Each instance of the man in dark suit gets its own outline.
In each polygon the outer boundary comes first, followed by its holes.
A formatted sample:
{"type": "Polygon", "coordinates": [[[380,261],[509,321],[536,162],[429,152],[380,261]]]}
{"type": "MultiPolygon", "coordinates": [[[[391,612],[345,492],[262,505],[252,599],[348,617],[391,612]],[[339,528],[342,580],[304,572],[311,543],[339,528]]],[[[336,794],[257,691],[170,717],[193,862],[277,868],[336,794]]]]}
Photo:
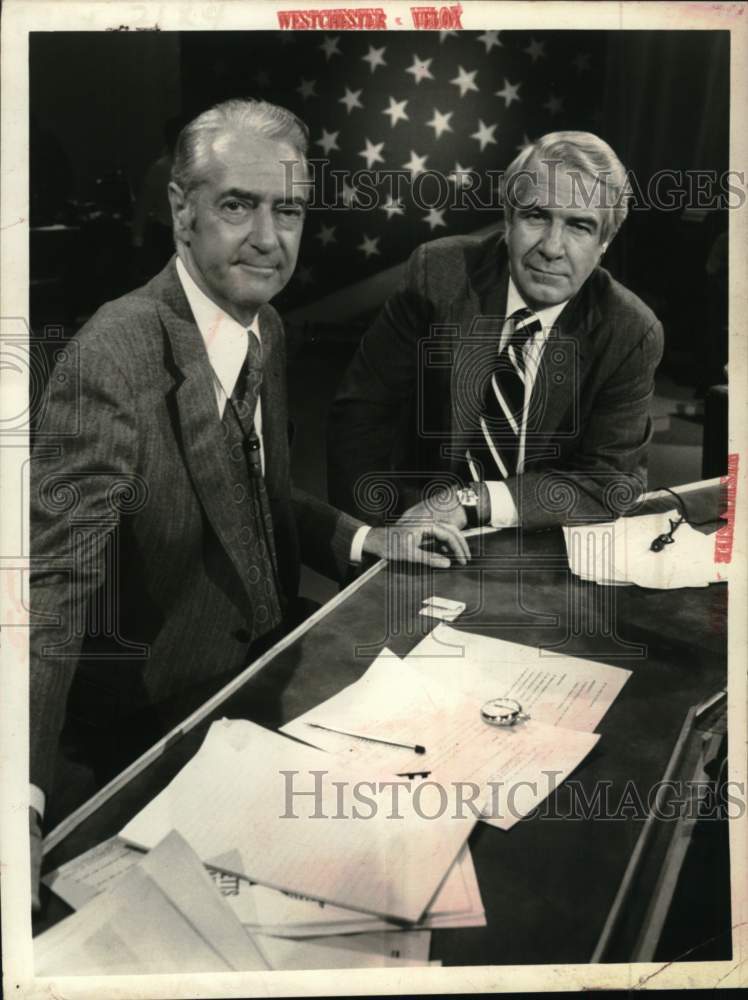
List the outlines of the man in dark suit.
{"type": "Polygon", "coordinates": [[[295,267],[305,212],[307,131],[291,113],[264,102],[229,101],[197,117],[179,135],[169,189],[178,255],[146,286],[102,307],[75,338],[79,379],[52,373],[49,401],[32,463],[32,549],[30,677],[32,878],[37,892],[41,813],[51,785],[60,732],[88,756],[104,780],[160,735],[176,701],[234,675],[293,623],[300,560],[340,580],[365,553],[446,567],[450,560],[420,547],[430,537],[443,541],[462,564],[470,556],[466,544],[451,525],[432,531],[373,528],[291,487],[284,340],[282,322],[268,301],[284,287],[295,267]]]}
{"type": "Polygon", "coordinates": [[[663,349],[663,328],[651,311],[600,266],[600,260],[628,212],[626,172],[610,146],[590,133],[562,132],[546,135],[520,153],[504,176],[505,233],[437,240],[418,248],[408,263],[406,277],[363,339],[337,393],[330,418],[328,484],[332,503],[360,516],[385,518],[406,511],[413,519],[432,518],[461,527],[476,524],[540,528],[579,518],[610,518],[627,509],[644,489],[654,373],[663,349]]]}

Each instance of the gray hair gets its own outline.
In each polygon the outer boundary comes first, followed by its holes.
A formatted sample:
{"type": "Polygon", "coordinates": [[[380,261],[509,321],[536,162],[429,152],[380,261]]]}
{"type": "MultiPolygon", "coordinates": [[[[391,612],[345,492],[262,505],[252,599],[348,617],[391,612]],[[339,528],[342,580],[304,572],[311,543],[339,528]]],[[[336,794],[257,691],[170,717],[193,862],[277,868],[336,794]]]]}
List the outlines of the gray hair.
{"type": "Polygon", "coordinates": [[[592,200],[580,180],[580,195],[586,199],[584,207],[600,207],[604,213],[600,238],[601,242],[608,242],[613,238],[627,216],[632,191],[625,168],[611,147],[602,139],[592,133],[580,131],[560,131],[544,135],[523,148],[505,171],[503,180],[504,208],[507,221],[511,222],[517,204],[515,192],[523,176],[528,176],[530,162],[554,163],[586,175],[595,182],[595,194],[592,200]]]}
{"type": "Polygon", "coordinates": [[[218,136],[229,133],[251,132],[265,137],[288,142],[297,153],[305,169],[307,165],[306,157],[309,141],[309,129],[295,114],[280,106],[261,100],[236,98],[222,102],[200,114],[186,125],[179,134],[175,148],[170,179],[179,186],[186,195],[200,183],[202,168],[212,144],[218,136]]]}

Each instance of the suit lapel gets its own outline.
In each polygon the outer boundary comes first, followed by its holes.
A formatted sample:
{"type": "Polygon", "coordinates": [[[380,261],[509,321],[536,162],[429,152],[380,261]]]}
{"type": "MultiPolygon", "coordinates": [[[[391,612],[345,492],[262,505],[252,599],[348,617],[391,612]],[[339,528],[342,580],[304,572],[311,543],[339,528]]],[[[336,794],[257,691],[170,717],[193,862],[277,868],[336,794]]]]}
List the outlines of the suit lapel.
{"type": "Polygon", "coordinates": [[[272,309],[263,307],[258,315],[263,349],[263,378],[261,390],[262,432],[265,461],[265,480],[269,495],[278,499],[284,492],[283,485],[289,482],[287,435],[287,408],[285,404],[285,355],[282,330],[278,329],[278,319],[272,309]]]}
{"type": "Polygon", "coordinates": [[[494,370],[497,349],[504,320],[508,283],[508,272],[500,239],[491,246],[475,268],[466,268],[469,277],[465,292],[461,297],[461,310],[454,320],[459,328],[449,395],[452,463],[458,473],[464,473],[464,452],[476,438],[483,439],[477,427],[483,398],[477,386],[482,385],[482,375],[494,370]]]}
{"type": "Polygon", "coordinates": [[[173,261],[153,283],[158,296],[158,310],[170,343],[175,364],[182,376],[175,393],[186,461],[197,495],[215,532],[235,567],[245,587],[249,593],[248,566],[240,557],[239,533],[240,525],[237,506],[232,499],[233,487],[223,430],[217,409],[213,376],[205,346],[182,289],[173,261]]]}
{"type": "Polygon", "coordinates": [[[528,436],[554,434],[568,414],[571,428],[578,428],[581,417],[580,407],[581,389],[585,382],[593,356],[590,340],[590,333],[599,320],[599,308],[590,293],[589,280],[561,312],[550,334],[542,355],[533,391],[527,426],[528,436]]]}

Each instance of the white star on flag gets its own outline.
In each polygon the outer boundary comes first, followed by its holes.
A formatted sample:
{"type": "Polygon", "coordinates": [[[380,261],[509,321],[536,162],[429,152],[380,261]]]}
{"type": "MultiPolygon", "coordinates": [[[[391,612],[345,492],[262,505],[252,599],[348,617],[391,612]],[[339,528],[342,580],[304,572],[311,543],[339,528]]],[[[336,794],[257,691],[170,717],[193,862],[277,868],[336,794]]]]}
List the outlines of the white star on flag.
{"type": "Polygon", "coordinates": [[[494,137],[494,131],[498,128],[498,124],[494,124],[489,126],[485,125],[481,118],[479,121],[479,126],[477,132],[470,135],[480,143],[480,152],[484,151],[485,147],[490,144],[496,144],[496,140],[494,137]]]}
{"type": "Polygon", "coordinates": [[[561,112],[563,108],[563,99],[555,96],[556,95],[551,95],[548,100],[543,105],[551,114],[555,114],[561,112]]]}
{"type": "Polygon", "coordinates": [[[411,150],[411,156],[410,160],[403,164],[403,168],[411,171],[412,178],[426,170],[426,161],[429,155],[420,156],[413,150],[411,150]]]}
{"type": "Polygon", "coordinates": [[[483,43],[486,49],[486,53],[490,53],[493,47],[502,47],[502,44],[500,40],[500,31],[488,30],[478,36],[477,40],[483,43]]]}
{"type": "Polygon", "coordinates": [[[358,100],[363,90],[352,91],[346,86],[344,96],[337,101],[346,105],[348,115],[355,107],[363,108],[363,104],[358,100]]]}
{"type": "Polygon", "coordinates": [[[316,97],[320,96],[315,92],[316,80],[307,80],[302,77],[300,85],[296,88],[296,92],[298,92],[304,100],[311,97],[316,97]]]}
{"type": "Polygon", "coordinates": [[[449,121],[454,112],[443,114],[434,108],[434,114],[432,118],[426,125],[433,128],[437,139],[446,131],[452,131],[449,121]]]}
{"type": "Polygon", "coordinates": [[[337,143],[337,138],[339,134],[339,131],[333,132],[327,132],[327,130],[323,128],[323,133],[321,138],[315,142],[322,147],[325,155],[329,154],[332,149],[339,150],[340,148],[337,143]]]}
{"type": "Polygon", "coordinates": [[[386,62],[383,57],[386,47],[384,46],[378,49],[370,45],[367,55],[361,57],[362,61],[368,62],[370,66],[370,72],[373,74],[378,66],[387,66],[386,62]]]}
{"type": "Polygon", "coordinates": [[[529,46],[522,51],[530,56],[534,65],[538,58],[545,57],[545,43],[532,38],[529,46]]]}
{"type": "Polygon", "coordinates": [[[408,102],[407,99],[397,102],[392,96],[388,99],[390,103],[388,108],[383,109],[382,113],[389,116],[392,128],[400,120],[408,121],[408,116],[405,112],[405,107],[408,102]]]}
{"type": "Polygon", "coordinates": [[[335,234],[335,227],[322,224],[320,230],[315,237],[321,241],[322,246],[326,246],[330,243],[336,242],[335,234]]]}
{"type": "Polygon", "coordinates": [[[526,133],[523,133],[523,141],[515,147],[519,151],[521,151],[529,145],[531,144],[531,140],[528,137],[526,133]]]}
{"type": "Polygon", "coordinates": [[[379,255],[380,253],[378,246],[380,237],[369,238],[364,232],[362,243],[358,245],[357,249],[361,250],[367,258],[373,255],[379,255]]]}
{"type": "Polygon", "coordinates": [[[431,231],[440,226],[446,227],[446,224],[443,218],[444,210],[432,207],[426,216],[424,216],[422,221],[427,222],[431,231]]]}
{"type": "Polygon", "coordinates": [[[459,71],[457,77],[450,81],[453,85],[459,86],[460,92],[460,98],[464,97],[467,92],[472,91],[478,92],[479,88],[475,83],[475,78],[478,71],[465,71],[462,66],[457,67],[459,71]]]}
{"type": "Polygon", "coordinates": [[[356,188],[348,184],[348,183],[345,179],[343,183],[341,195],[343,202],[346,207],[352,207],[358,196],[358,192],[356,188]]]}
{"type": "Polygon", "coordinates": [[[386,212],[388,221],[395,215],[404,215],[404,209],[400,201],[393,199],[391,195],[389,195],[385,204],[381,206],[382,210],[386,212]]]}
{"type": "Polygon", "coordinates": [[[504,87],[496,92],[495,91],[495,96],[502,97],[505,102],[505,106],[509,107],[513,101],[520,101],[518,93],[521,84],[512,84],[504,77],[504,87]]]}
{"type": "Polygon", "coordinates": [[[578,73],[582,73],[590,68],[590,61],[591,57],[590,53],[579,53],[572,62],[572,64],[576,69],[578,73]]]}
{"type": "Polygon", "coordinates": [[[365,138],[366,148],[357,154],[367,160],[367,169],[371,169],[376,162],[384,162],[384,158],[381,154],[384,145],[384,141],[376,144],[370,142],[367,137],[365,138]]]}
{"type": "Polygon", "coordinates": [[[443,29],[439,31],[439,41],[441,45],[449,36],[458,36],[458,32],[453,29],[443,29]]]}
{"type": "Polygon", "coordinates": [[[413,64],[405,71],[413,75],[415,83],[418,84],[423,79],[434,79],[429,67],[433,59],[429,58],[425,60],[421,60],[416,54],[413,58],[413,64]]]}
{"type": "Polygon", "coordinates": [[[464,188],[469,183],[472,167],[462,167],[457,160],[454,169],[448,176],[448,180],[464,188]]]}
{"type": "Polygon", "coordinates": [[[325,39],[319,47],[325,54],[326,62],[334,55],[342,55],[338,46],[339,36],[325,36],[325,39]]]}

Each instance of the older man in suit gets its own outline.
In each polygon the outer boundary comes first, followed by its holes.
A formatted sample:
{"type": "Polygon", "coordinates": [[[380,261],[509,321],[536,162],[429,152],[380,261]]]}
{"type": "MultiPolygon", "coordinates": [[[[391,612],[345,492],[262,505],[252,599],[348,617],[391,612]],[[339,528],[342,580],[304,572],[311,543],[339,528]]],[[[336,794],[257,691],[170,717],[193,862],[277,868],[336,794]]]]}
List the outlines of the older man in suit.
{"type": "Polygon", "coordinates": [[[654,373],[663,350],[663,330],[653,312],[602,268],[599,262],[628,212],[626,171],[611,148],[597,136],[579,131],[545,135],[520,153],[504,174],[505,235],[445,238],[419,247],[409,261],[405,281],[364,336],[333,403],[328,440],[330,499],[341,508],[369,517],[399,514],[405,507],[414,519],[432,518],[459,526],[483,524],[540,528],[579,518],[609,518],[628,508],[644,488],[654,373]]]}
{"type": "Polygon", "coordinates": [[[365,552],[446,567],[449,559],[421,547],[421,541],[438,538],[462,564],[470,553],[452,525],[431,531],[372,528],[291,487],[283,326],[269,302],[289,280],[295,266],[305,213],[307,131],[293,114],[265,102],[229,101],[204,113],[184,128],[178,140],[169,190],[178,255],[146,286],[102,307],[76,337],[80,379],[51,379],[50,398],[32,465],[32,580],[31,687],[32,875],[37,891],[41,811],[50,788],[61,730],[89,755],[103,780],[156,737],[176,700],[236,673],[293,622],[300,558],[321,572],[341,579],[365,552]]]}

